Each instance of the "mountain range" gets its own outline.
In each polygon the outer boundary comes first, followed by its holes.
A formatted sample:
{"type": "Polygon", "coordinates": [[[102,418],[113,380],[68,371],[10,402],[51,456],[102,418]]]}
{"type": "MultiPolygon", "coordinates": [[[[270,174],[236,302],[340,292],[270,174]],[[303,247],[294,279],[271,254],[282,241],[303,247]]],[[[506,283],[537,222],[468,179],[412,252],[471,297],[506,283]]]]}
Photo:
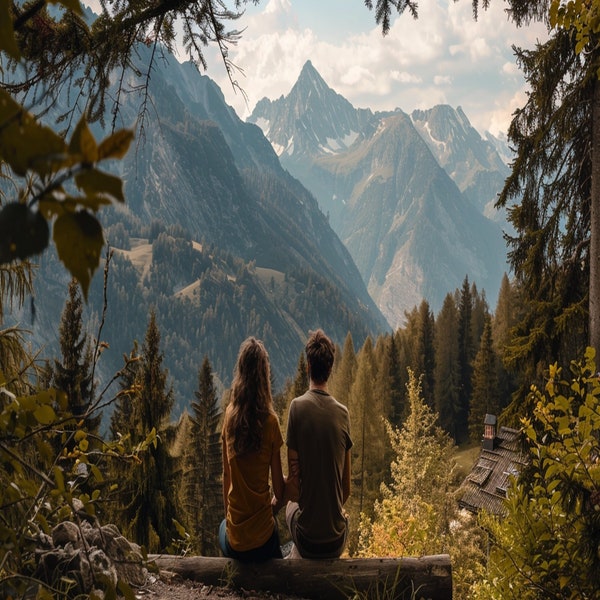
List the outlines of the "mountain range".
{"type": "Polygon", "coordinates": [[[260,126],[276,151],[283,166],[314,194],[334,229],[350,252],[372,296],[392,327],[402,326],[407,312],[426,298],[434,312],[438,312],[447,293],[459,287],[466,276],[495,303],[502,275],[507,269],[503,229],[507,228],[505,216],[492,206],[509,171],[505,161],[506,150],[501,141],[488,134],[484,140],[473,127],[462,110],[442,105],[408,114],[400,110],[373,113],[370,109],[357,109],[328,86],[311,63],[307,61],[289,94],[274,100],[263,98],[247,120],[260,126]]]}
{"type": "MultiPolygon", "coordinates": [[[[259,102],[249,122],[242,122],[213,81],[165,52],[154,64],[151,79],[129,72],[130,93],[109,95],[119,99],[118,124],[136,128],[135,148],[111,169],[123,179],[127,204],[101,211],[100,215],[112,253],[105,292],[101,272],[94,277],[85,311],[87,331],[105,343],[97,375],[100,383],[108,382],[137,342],[140,349],[151,309],[161,330],[164,359],[176,396],[176,415],[188,408],[197,386],[197,371],[205,354],[210,360],[220,386],[230,383],[240,342],[251,334],[263,339],[270,353],[275,390],[294,375],[308,330],[323,327],[340,346],[349,331],[357,348],[369,337],[389,331],[400,323],[404,312],[426,298],[436,310],[445,294],[459,288],[465,275],[487,291],[498,289],[505,254],[499,225],[483,215],[493,200],[503,167],[491,142],[480,139],[461,111],[442,106],[410,116],[400,111],[378,113],[355,108],[326,85],[309,62],[287,98],[259,102]],[[460,130],[466,137],[441,153],[440,135],[455,136],[460,130]],[[441,165],[455,170],[454,180],[441,165]]],[[[11,317],[32,331],[32,347],[42,349],[42,357],[58,356],[58,325],[66,297],[68,276],[52,250],[42,255],[35,283],[35,313],[25,308],[11,317]]],[[[141,45],[137,55],[142,65],[150,61],[151,49],[141,45]]],[[[92,128],[98,138],[108,133],[98,122],[92,128]]]]}
{"type": "MultiPolygon", "coordinates": [[[[180,413],[194,398],[198,369],[207,354],[219,382],[230,383],[239,345],[250,334],[263,339],[270,354],[274,389],[281,389],[288,378],[293,377],[308,331],[322,326],[340,346],[350,331],[357,344],[391,328],[370,296],[350,254],[330,226],[313,196],[281,166],[278,158],[259,127],[242,121],[224,100],[221,90],[210,78],[200,75],[191,64],[181,64],[166,52],[154,65],[149,82],[131,72],[126,78],[133,92],[120,95],[119,124],[136,127],[137,139],[126,157],[111,167],[124,181],[126,204],[99,212],[113,256],[108,274],[106,315],[103,321],[103,285],[101,268],[92,281],[85,317],[91,334],[102,321],[101,340],[107,343],[97,375],[104,383],[123,365],[122,356],[130,352],[136,339],[141,348],[150,310],[154,310],[162,336],[164,364],[169,371],[180,413]]],[[[68,276],[51,250],[42,255],[35,283],[35,320],[30,317],[28,307],[11,318],[32,330],[32,344],[46,356],[58,356],[58,326],[67,291],[68,276]]],[[[137,52],[141,63],[149,64],[151,49],[141,45],[137,52]]],[[[108,133],[98,122],[92,127],[97,139],[108,133]]],[[[48,122],[64,105],[44,117],[48,122]]],[[[118,97],[115,88],[109,96],[118,97]]]]}

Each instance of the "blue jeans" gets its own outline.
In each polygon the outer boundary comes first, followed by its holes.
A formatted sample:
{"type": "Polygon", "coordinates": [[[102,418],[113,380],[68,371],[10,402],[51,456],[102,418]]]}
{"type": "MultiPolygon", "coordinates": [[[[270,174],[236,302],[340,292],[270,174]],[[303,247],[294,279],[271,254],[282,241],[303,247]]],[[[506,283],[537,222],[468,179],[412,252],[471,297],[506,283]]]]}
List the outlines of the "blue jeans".
{"type": "Polygon", "coordinates": [[[280,543],[277,526],[275,522],[273,533],[267,542],[263,545],[257,548],[246,551],[237,551],[232,548],[228,541],[226,529],[226,519],[221,522],[219,529],[219,540],[221,551],[225,557],[235,559],[244,562],[262,562],[274,558],[283,558],[281,551],[280,543]]]}

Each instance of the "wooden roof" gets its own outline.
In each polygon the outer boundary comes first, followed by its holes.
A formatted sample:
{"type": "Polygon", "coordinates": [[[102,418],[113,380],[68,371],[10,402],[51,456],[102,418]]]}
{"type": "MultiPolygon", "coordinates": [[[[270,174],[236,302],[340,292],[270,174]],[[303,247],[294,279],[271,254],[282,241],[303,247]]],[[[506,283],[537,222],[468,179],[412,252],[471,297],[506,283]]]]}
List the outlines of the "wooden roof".
{"type": "Polygon", "coordinates": [[[501,515],[505,514],[504,500],[509,486],[511,475],[518,475],[521,470],[527,463],[527,457],[521,450],[520,434],[519,430],[506,427],[501,427],[494,440],[493,450],[482,448],[478,459],[461,486],[460,507],[475,512],[484,509],[492,514],[501,515]]]}

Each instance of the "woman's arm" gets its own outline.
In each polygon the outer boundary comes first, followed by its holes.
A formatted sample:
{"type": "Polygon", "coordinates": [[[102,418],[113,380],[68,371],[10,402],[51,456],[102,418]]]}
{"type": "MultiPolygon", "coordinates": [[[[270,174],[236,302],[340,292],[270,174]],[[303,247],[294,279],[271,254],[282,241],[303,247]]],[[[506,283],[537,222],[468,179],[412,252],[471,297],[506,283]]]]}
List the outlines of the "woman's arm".
{"type": "Polygon", "coordinates": [[[271,476],[274,494],[279,504],[283,499],[285,483],[282,469],[280,448],[273,450],[271,460],[271,476]]]}
{"type": "Polygon", "coordinates": [[[228,459],[227,449],[227,445],[225,439],[223,439],[222,444],[223,470],[223,491],[222,489],[225,516],[227,515],[228,503],[228,494],[231,482],[231,478],[228,459]]]}

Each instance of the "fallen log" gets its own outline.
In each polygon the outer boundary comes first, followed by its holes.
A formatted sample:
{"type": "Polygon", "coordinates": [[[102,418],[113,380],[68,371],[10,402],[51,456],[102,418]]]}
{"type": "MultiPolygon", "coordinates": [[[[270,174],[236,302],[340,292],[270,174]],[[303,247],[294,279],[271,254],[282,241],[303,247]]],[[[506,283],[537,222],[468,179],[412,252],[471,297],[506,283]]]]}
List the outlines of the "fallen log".
{"type": "Polygon", "coordinates": [[[251,590],[287,594],[309,599],[323,598],[341,600],[351,597],[417,600],[452,600],[452,573],[449,555],[444,554],[414,558],[376,558],[311,560],[305,559],[276,559],[260,564],[246,564],[226,558],[193,556],[151,555],[148,560],[161,570],[170,571],[186,579],[202,582],[208,585],[229,586],[251,590]]]}

